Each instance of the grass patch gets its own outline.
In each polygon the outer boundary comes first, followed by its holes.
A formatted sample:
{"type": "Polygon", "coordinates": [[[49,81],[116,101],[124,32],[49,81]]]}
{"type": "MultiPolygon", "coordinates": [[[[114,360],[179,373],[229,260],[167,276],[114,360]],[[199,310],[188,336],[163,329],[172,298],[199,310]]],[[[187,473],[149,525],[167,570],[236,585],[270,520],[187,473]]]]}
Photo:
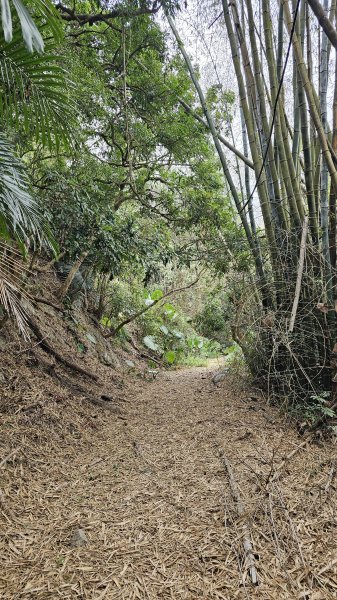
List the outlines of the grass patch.
{"type": "Polygon", "coordinates": [[[178,368],[179,366],[198,367],[207,367],[208,365],[208,360],[206,357],[191,355],[186,355],[188,356],[184,356],[179,359],[178,368]]]}

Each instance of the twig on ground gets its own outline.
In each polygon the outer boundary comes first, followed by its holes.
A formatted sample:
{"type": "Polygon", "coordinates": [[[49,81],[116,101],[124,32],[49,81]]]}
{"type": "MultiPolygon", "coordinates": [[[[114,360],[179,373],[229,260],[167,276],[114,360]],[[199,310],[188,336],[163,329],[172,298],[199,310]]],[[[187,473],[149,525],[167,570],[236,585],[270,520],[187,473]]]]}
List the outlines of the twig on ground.
{"type": "Polygon", "coordinates": [[[243,519],[245,513],[245,509],[242,501],[237,483],[230,462],[224,455],[222,451],[220,451],[220,456],[222,459],[228,474],[231,492],[236,504],[237,513],[242,520],[243,542],[248,570],[253,584],[257,586],[259,582],[257,572],[255,565],[255,560],[251,538],[248,525],[243,519]]]}
{"type": "Polygon", "coordinates": [[[308,444],[311,438],[307,438],[304,442],[301,443],[298,447],[293,450],[285,457],[277,468],[274,474],[269,480],[270,483],[275,482],[280,476],[283,469],[287,464],[292,457],[294,456],[302,449],[308,444]]]}
{"type": "Polygon", "coordinates": [[[328,478],[326,483],[324,487],[324,491],[327,493],[334,479],[335,475],[335,464],[333,464],[330,470],[328,478]]]}
{"type": "Polygon", "coordinates": [[[47,337],[44,337],[33,345],[28,347],[29,348],[24,348],[24,349],[15,353],[16,356],[18,356],[25,353],[25,352],[29,352],[31,351],[42,343],[46,338],[47,337]]]}
{"type": "Polygon", "coordinates": [[[11,452],[3,459],[1,460],[0,464],[0,468],[1,468],[16,454],[19,449],[18,447],[11,452]]]}
{"type": "Polygon", "coordinates": [[[136,350],[140,357],[153,361],[155,363],[159,365],[157,366],[162,366],[162,362],[156,358],[144,352],[135,344],[133,340],[131,340],[130,343],[132,347],[136,350]]]}
{"type": "Polygon", "coordinates": [[[56,304],[51,301],[44,298],[35,296],[31,296],[28,294],[27,294],[29,298],[33,301],[37,303],[42,303],[52,307],[53,308],[58,311],[64,312],[64,307],[56,304]]]}

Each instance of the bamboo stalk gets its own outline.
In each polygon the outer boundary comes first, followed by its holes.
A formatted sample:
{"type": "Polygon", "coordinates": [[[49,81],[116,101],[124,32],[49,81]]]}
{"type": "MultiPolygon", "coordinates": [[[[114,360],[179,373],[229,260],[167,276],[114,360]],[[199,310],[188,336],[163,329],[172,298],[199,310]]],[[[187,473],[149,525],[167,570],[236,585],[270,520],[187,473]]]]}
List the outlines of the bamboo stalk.
{"type": "MultiPolygon", "coordinates": [[[[329,212],[328,189],[328,169],[324,155],[322,158],[320,178],[320,207],[322,238],[322,247],[324,258],[324,268],[325,282],[327,290],[327,298],[329,303],[332,303],[331,274],[330,254],[329,243],[329,212]]],[[[323,128],[326,135],[328,130],[327,115],[327,97],[328,75],[328,37],[323,33],[322,38],[320,61],[320,71],[319,92],[321,119],[323,128]]],[[[324,8],[327,13],[328,7],[328,0],[324,0],[324,8]]]]}
{"type": "Polygon", "coordinates": [[[304,218],[300,248],[300,252],[298,266],[297,278],[294,298],[288,330],[291,334],[293,331],[297,312],[301,289],[302,279],[303,275],[304,263],[306,247],[306,243],[308,230],[308,218],[306,217],[304,218]]]}
{"type": "Polygon", "coordinates": [[[318,0],[308,0],[308,3],[317,18],[319,23],[333,46],[337,49],[337,32],[333,25],[327,16],[325,8],[322,6],[318,0]]]}
{"type": "MultiPolygon", "coordinates": [[[[280,97],[277,109],[276,107],[275,130],[275,140],[277,145],[281,170],[287,194],[289,209],[293,224],[296,228],[300,227],[303,216],[302,200],[299,192],[295,170],[293,164],[293,174],[290,170],[292,162],[292,158],[288,140],[288,135],[287,128],[284,117],[284,112],[282,99],[280,97]]],[[[266,44],[267,60],[273,105],[275,106],[277,94],[278,84],[273,46],[273,35],[269,4],[268,0],[263,0],[263,11],[264,27],[266,44]]]]}
{"type": "MultiPolygon", "coordinates": [[[[329,207],[329,237],[330,259],[333,272],[336,268],[336,206],[337,192],[332,186],[330,190],[329,207]]],[[[336,56],[335,70],[334,87],[333,110],[332,109],[333,121],[332,144],[334,150],[337,151],[337,52],[335,52],[336,56]]],[[[334,274],[333,279],[333,285],[336,286],[336,277],[334,274]]],[[[337,14],[336,19],[337,21],[337,14]]]]}
{"type": "Polygon", "coordinates": [[[219,140],[213,119],[208,109],[205,97],[194,70],[190,59],[186,51],[178,31],[172,18],[166,10],[166,17],[172,31],[190,74],[191,79],[198,95],[200,102],[219,157],[224,175],[227,181],[244,229],[246,237],[250,247],[254,259],[256,270],[263,288],[265,288],[267,282],[262,262],[247,219],[245,213],[241,211],[241,204],[236,187],[227,164],[226,158],[219,140]]]}
{"type": "Polygon", "coordinates": [[[225,21],[231,48],[232,57],[238,83],[240,100],[246,124],[251,153],[253,160],[256,177],[259,178],[257,188],[267,237],[273,263],[277,272],[279,263],[275,236],[270,205],[266,187],[266,177],[265,173],[262,169],[262,158],[257,146],[254,125],[249,105],[241,69],[239,54],[238,53],[236,40],[229,12],[228,0],[222,0],[225,21]]]}
{"type": "MultiPolygon", "coordinates": [[[[316,106],[315,94],[311,83],[308,76],[308,71],[304,61],[300,42],[295,31],[292,38],[292,40],[296,61],[302,80],[303,85],[306,95],[311,116],[313,120],[322,151],[322,155],[325,159],[330,175],[332,184],[337,191],[337,172],[331,155],[326,136],[322,122],[316,106]]],[[[290,36],[292,26],[292,20],[288,3],[288,0],[279,0],[283,4],[286,27],[290,36]]]]}
{"type": "MultiPolygon", "coordinates": [[[[268,120],[262,76],[262,67],[260,61],[255,33],[254,18],[251,2],[247,2],[248,17],[249,23],[249,32],[251,44],[255,78],[262,125],[261,137],[263,142],[262,146],[263,154],[265,154],[269,135],[270,128],[268,120]]],[[[273,192],[270,199],[274,201],[280,227],[284,230],[287,226],[282,204],[282,199],[274,151],[272,142],[268,148],[268,161],[270,172],[271,185],[273,192]]],[[[235,6],[232,2],[232,12],[235,6]]]]}

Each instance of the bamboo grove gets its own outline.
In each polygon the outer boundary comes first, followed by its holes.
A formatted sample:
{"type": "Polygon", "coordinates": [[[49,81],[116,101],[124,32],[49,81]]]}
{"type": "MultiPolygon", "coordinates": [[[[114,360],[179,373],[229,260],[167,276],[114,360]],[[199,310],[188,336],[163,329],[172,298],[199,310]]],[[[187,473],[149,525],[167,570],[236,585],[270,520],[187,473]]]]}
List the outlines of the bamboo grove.
{"type": "Polygon", "coordinates": [[[243,229],[249,245],[255,271],[256,286],[239,315],[235,333],[255,374],[275,393],[287,397],[289,401],[310,400],[318,390],[332,390],[337,366],[336,323],[336,284],[337,102],[337,76],[334,41],[337,2],[326,0],[323,7],[317,2],[280,0],[278,5],[267,0],[251,1],[222,0],[216,7],[221,13],[218,25],[222,32],[224,44],[229,43],[232,63],[236,79],[242,126],[242,141],[236,145],[244,150],[244,158],[233,148],[245,174],[241,190],[227,163],[228,152],[217,130],[207,105],[203,91],[174,20],[170,15],[166,15],[193,82],[243,229]],[[284,85],[284,75],[290,71],[292,75],[291,87],[284,85]],[[323,15],[324,27],[328,37],[315,18],[323,15]],[[261,211],[263,224],[256,223],[255,213],[261,211]],[[262,18],[262,28],[257,29],[258,16],[262,18]],[[334,86],[333,107],[329,101],[334,86]],[[315,3],[315,14],[309,5],[315,3]]]}

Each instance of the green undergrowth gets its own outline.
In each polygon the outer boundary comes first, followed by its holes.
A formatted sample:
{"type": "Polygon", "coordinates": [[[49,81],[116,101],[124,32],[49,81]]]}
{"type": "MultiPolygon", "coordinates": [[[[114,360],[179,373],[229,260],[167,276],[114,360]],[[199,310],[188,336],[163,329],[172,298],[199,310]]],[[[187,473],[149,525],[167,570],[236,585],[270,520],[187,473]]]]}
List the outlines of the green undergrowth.
{"type": "Polygon", "coordinates": [[[108,309],[100,321],[104,326],[117,327],[118,323],[135,315],[142,310],[148,308],[145,312],[133,320],[119,331],[115,339],[120,343],[128,339],[131,330],[135,331],[137,336],[145,348],[156,357],[162,359],[167,366],[205,366],[208,359],[220,357],[223,353],[223,347],[220,342],[211,339],[199,332],[191,317],[182,310],[174,299],[166,301],[162,288],[146,289],[139,284],[127,284],[123,282],[114,282],[108,309]]]}

